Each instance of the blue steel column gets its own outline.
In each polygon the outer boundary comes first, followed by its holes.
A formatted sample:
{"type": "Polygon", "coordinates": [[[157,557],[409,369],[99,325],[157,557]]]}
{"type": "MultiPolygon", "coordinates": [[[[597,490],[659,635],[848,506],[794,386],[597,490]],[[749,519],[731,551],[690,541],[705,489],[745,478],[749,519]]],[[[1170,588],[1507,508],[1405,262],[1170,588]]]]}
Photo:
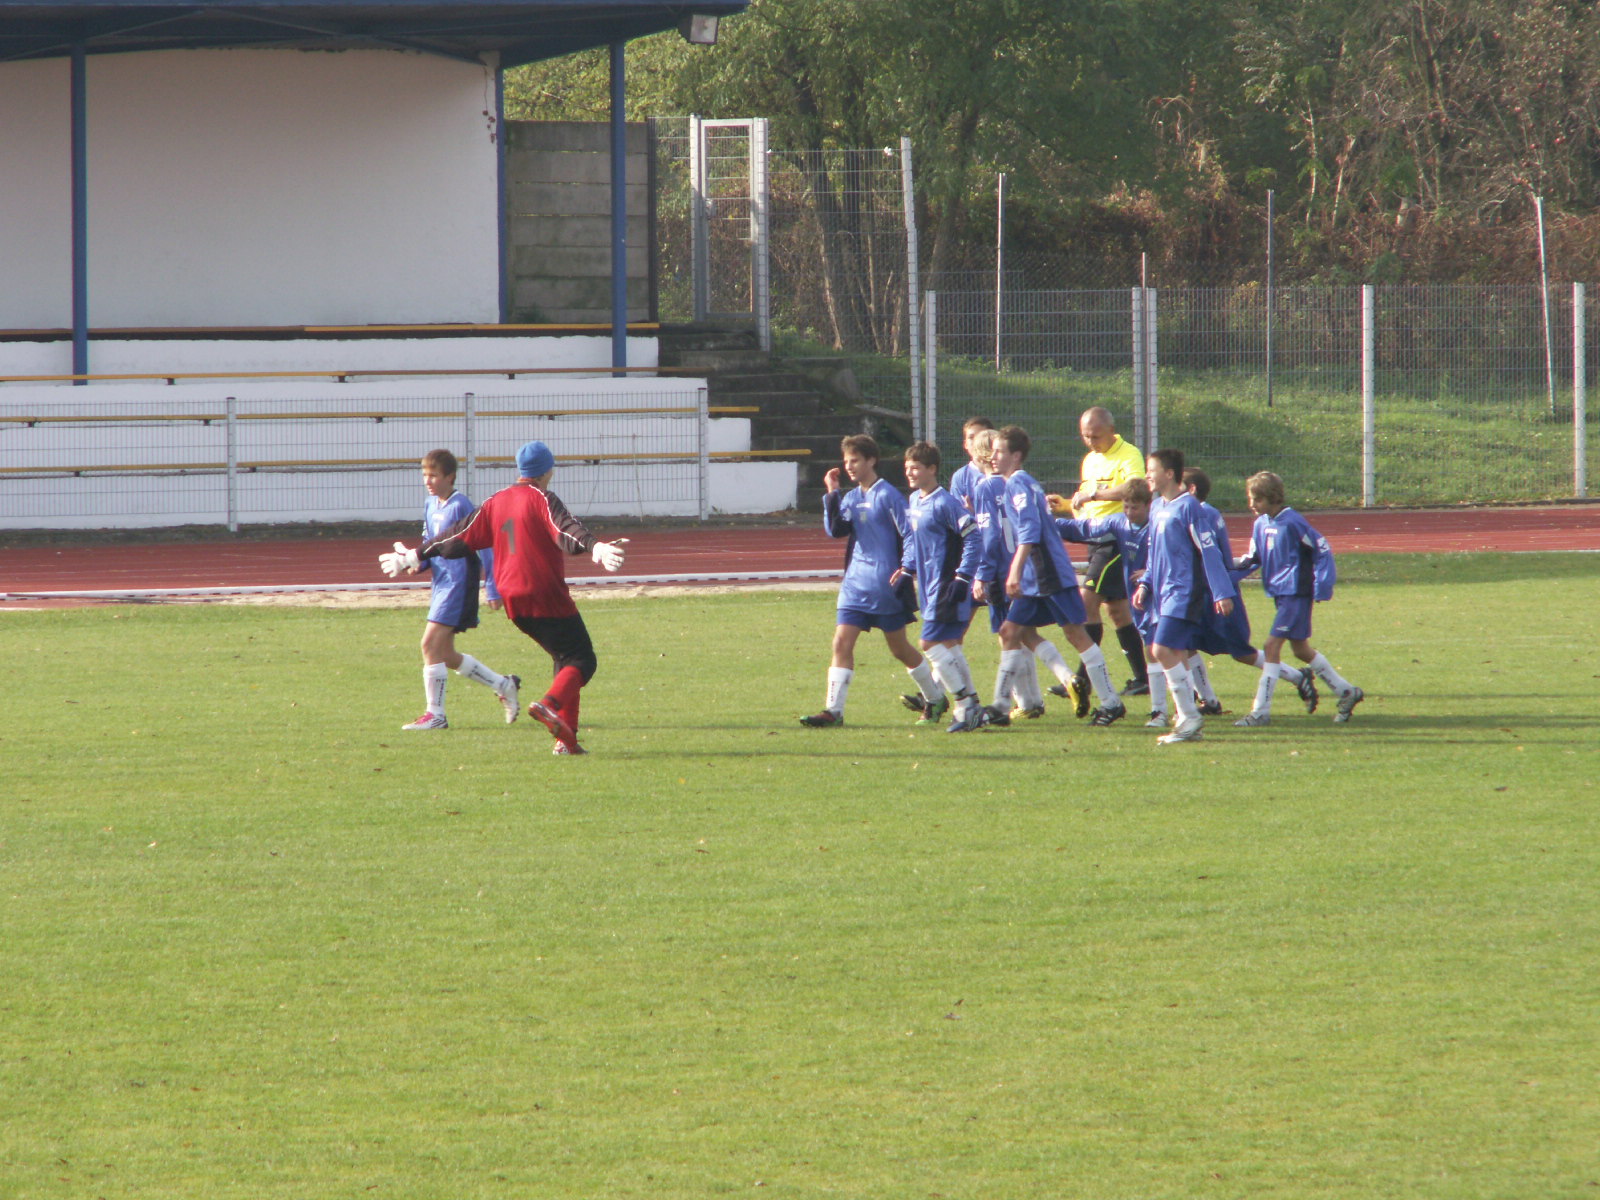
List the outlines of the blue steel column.
{"type": "Polygon", "coordinates": [[[510,253],[507,187],[507,133],[505,117],[504,69],[497,60],[495,68],[495,117],[497,192],[497,217],[499,261],[498,282],[499,301],[498,318],[500,324],[509,323],[511,306],[510,283],[510,253]]]}
{"type": "MultiPolygon", "coordinates": [[[[70,150],[71,168],[72,345],[72,372],[75,376],[88,374],[88,355],[87,134],[86,48],[80,44],[73,47],[70,58],[71,142],[70,150]]],[[[86,381],[80,379],[73,382],[80,385],[86,381]]]]}
{"type": "Polygon", "coordinates": [[[610,151],[611,155],[612,329],[612,364],[614,368],[627,368],[627,360],[626,133],[625,113],[624,58],[625,42],[617,42],[610,45],[610,94],[611,104],[610,151]]]}

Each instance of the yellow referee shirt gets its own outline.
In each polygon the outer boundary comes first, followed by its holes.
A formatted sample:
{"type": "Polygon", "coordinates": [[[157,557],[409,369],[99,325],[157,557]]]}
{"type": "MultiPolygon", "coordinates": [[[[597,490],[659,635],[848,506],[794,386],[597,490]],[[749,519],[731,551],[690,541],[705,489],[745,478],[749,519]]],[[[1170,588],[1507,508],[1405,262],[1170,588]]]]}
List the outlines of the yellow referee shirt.
{"type": "MultiPolygon", "coordinates": [[[[1084,456],[1082,463],[1082,480],[1084,484],[1093,484],[1098,490],[1118,487],[1130,479],[1144,476],[1146,471],[1145,458],[1138,449],[1116,434],[1113,444],[1105,453],[1092,451],[1084,456]]],[[[1123,503],[1114,500],[1088,501],[1079,511],[1081,516],[1093,519],[1123,512],[1123,503]]]]}

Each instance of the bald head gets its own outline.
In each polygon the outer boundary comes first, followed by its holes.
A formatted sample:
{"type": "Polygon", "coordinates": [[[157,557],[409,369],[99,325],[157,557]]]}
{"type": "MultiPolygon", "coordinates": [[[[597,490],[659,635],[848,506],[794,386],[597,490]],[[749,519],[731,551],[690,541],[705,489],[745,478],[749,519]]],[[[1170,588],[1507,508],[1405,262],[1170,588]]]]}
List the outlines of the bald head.
{"type": "Polygon", "coordinates": [[[1080,437],[1084,444],[1092,451],[1103,453],[1111,447],[1116,437],[1114,422],[1111,413],[1104,407],[1096,406],[1085,410],[1080,419],[1080,437]]]}

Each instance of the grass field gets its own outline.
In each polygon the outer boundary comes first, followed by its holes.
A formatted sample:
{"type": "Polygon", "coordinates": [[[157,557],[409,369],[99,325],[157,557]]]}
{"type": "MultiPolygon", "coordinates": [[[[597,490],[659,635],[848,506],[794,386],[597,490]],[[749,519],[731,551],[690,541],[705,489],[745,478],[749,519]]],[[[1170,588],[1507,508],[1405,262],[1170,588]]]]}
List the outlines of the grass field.
{"type": "MultiPolygon", "coordinates": [[[[1600,1011],[1594,558],[1555,556],[1343,558],[1338,599],[1319,608],[1316,641],[1371,697],[1344,728],[1280,695],[1275,725],[1250,732],[1213,719],[1204,743],[1160,748],[1136,720],[1094,731],[1063,714],[967,737],[917,731],[895,699],[907,680],[880,645],[865,643],[844,730],[803,730],[794,718],[820,704],[833,596],[772,593],[585,601],[602,668],[584,700],[588,758],[555,759],[539,726],[505,727],[492,694],[452,676],[449,733],[401,734],[421,705],[416,643],[424,610],[139,606],[0,615],[0,650],[13,675],[0,744],[8,776],[0,820],[0,1197],[43,1197],[970,1197],[1550,1198],[1600,1195],[1600,1011]]],[[[497,616],[463,643],[497,669],[539,674],[531,645],[497,616]]],[[[1230,708],[1247,708],[1253,673],[1222,663],[1212,673],[1230,708]]],[[[993,676],[987,636],[971,652],[981,680],[993,676]]]]}

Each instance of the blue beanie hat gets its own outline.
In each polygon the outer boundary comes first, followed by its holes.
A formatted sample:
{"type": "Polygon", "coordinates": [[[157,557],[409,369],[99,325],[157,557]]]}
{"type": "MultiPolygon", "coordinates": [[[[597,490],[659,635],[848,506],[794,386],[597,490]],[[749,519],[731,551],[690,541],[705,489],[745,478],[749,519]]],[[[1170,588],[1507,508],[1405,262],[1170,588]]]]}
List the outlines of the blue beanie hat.
{"type": "Polygon", "coordinates": [[[545,443],[536,440],[526,443],[521,447],[516,456],[519,475],[524,478],[532,479],[540,477],[553,468],[555,461],[553,453],[545,443]]]}

